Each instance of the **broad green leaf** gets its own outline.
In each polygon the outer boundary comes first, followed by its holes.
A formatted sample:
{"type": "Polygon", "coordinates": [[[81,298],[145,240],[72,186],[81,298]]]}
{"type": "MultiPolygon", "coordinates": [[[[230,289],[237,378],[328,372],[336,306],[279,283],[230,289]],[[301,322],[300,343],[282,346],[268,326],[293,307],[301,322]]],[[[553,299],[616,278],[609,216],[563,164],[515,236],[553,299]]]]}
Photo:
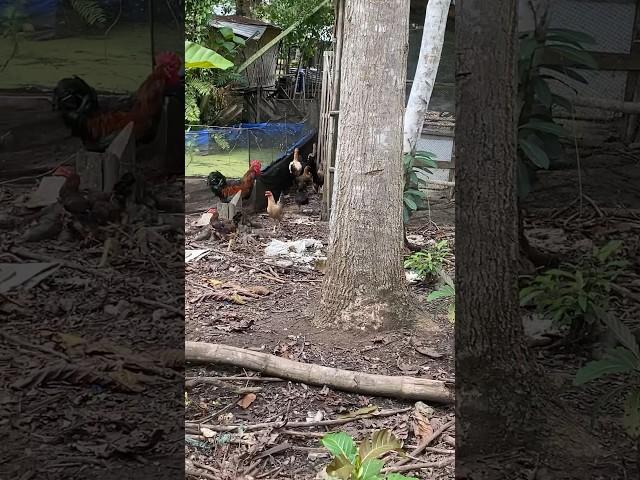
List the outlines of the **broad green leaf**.
{"type": "Polygon", "coordinates": [[[597,250],[597,257],[599,261],[604,262],[608,258],[619,250],[622,246],[624,242],[614,240],[609,242],[601,248],[597,250]]]}
{"type": "Polygon", "coordinates": [[[588,84],[588,80],[583,76],[576,72],[573,68],[562,65],[547,64],[543,64],[538,68],[551,70],[567,77],[580,83],[588,84]]]}
{"type": "Polygon", "coordinates": [[[576,31],[568,29],[556,28],[548,28],[547,31],[547,36],[556,35],[560,36],[563,38],[568,39],[581,44],[589,44],[594,45],[596,42],[594,38],[584,32],[576,31]]]}
{"type": "Polygon", "coordinates": [[[570,113],[574,111],[574,106],[572,102],[568,99],[565,97],[559,95],[553,94],[552,95],[552,103],[559,106],[563,108],[568,112],[570,113]]]}
{"type": "Polygon", "coordinates": [[[233,67],[233,63],[223,57],[214,51],[193,42],[185,41],[185,69],[192,69],[198,68],[205,69],[217,69],[226,70],[233,67]]]}
{"type": "Polygon", "coordinates": [[[363,440],[359,446],[358,451],[361,462],[364,464],[367,460],[380,458],[383,455],[388,452],[393,451],[402,452],[402,443],[388,430],[384,429],[373,433],[370,437],[363,440]]]}
{"type": "Polygon", "coordinates": [[[520,130],[524,130],[528,129],[553,134],[557,136],[566,136],[567,132],[560,126],[552,122],[546,122],[535,120],[531,120],[525,124],[518,127],[520,130]]]}
{"type": "Polygon", "coordinates": [[[559,54],[566,59],[578,65],[586,67],[593,69],[597,69],[598,65],[594,58],[586,52],[578,50],[569,47],[557,45],[555,46],[550,46],[549,49],[559,54]]]}
{"type": "Polygon", "coordinates": [[[534,37],[528,37],[530,38],[525,38],[520,41],[519,54],[520,59],[528,62],[531,58],[535,52],[541,45],[534,37]]]}
{"type": "Polygon", "coordinates": [[[222,46],[227,52],[232,53],[234,52],[236,48],[236,44],[234,42],[230,41],[228,42],[224,42],[222,45],[222,46]]]}
{"type": "Polygon", "coordinates": [[[587,308],[587,297],[583,295],[579,295],[581,296],[578,296],[578,304],[582,312],[586,312],[587,308]]]}
{"type": "Polygon", "coordinates": [[[519,145],[521,149],[528,159],[532,161],[538,168],[548,169],[550,164],[550,160],[545,151],[533,143],[528,141],[529,140],[521,139],[519,141],[519,145]]]}
{"type": "Polygon", "coordinates": [[[624,418],[623,423],[625,430],[630,437],[637,439],[640,435],[640,388],[635,387],[627,397],[624,404],[624,418]]]}
{"type": "Polygon", "coordinates": [[[403,209],[403,221],[406,225],[409,221],[410,217],[410,212],[406,206],[403,209]]]}
{"type": "Polygon", "coordinates": [[[534,90],[537,97],[544,106],[549,107],[551,106],[552,98],[551,90],[545,81],[540,76],[535,76],[533,79],[534,90]]]}
{"type": "Polygon", "coordinates": [[[232,29],[228,27],[222,27],[218,29],[218,30],[222,36],[225,40],[232,40],[235,36],[235,35],[232,29]]]}
{"type": "Polygon", "coordinates": [[[396,473],[391,473],[385,477],[385,480],[417,480],[416,477],[409,477],[396,473]]]}
{"type": "Polygon", "coordinates": [[[238,36],[234,36],[233,41],[235,43],[238,45],[242,46],[246,46],[246,42],[243,38],[238,36]]]}
{"type": "Polygon", "coordinates": [[[552,80],[554,81],[562,84],[568,88],[572,91],[577,95],[578,93],[577,89],[572,85],[565,80],[552,75],[545,74],[541,74],[540,77],[544,79],[552,80]]]}
{"type": "Polygon", "coordinates": [[[431,302],[437,299],[444,298],[448,298],[455,297],[455,290],[451,286],[447,285],[443,285],[442,287],[429,293],[427,297],[427,301],[431,302]]]}
{"type": "Polygon", "coordinates": [[[354,466],[348,458],[343,454],[339,454],[341,455],[335,457],[331,463],[327,466],[326,470],[327,474],[334,478],[342,480],[347,480],[351,479],[351,475],[354,469],[354,466]]]}
{"type": "Polygon", "coordinates": [[[345,456],[351,463],[354,460],[357,453],[357,449],[354,440],[347,434],[343,432],[336,432],[334,433],[330,433],[324,436],[321,440],[322,445],[337,458],[341,455],[345,456]]]}
{"type": "Polygon", "coordinates": [[[455,304],[451,304],[448,308],[448,318],[451,323],[455,322],[455,304]]]}
{"type": "Polygon", "coordinates": [[[404,196],[403,200],[407,207],[413,211],[417,210],[417,205],[414,201],[410,196],[404,196]]]}
{"type": "Polygon", "coordinates": [[[574,380],[574,385],[581,385],[606,375],[629,372],[633,370],[635,366],[635,359],[630,351],[620,348],[614,350],[624,350],[630,354],[631,358],[626,357],[622,354],[617,353],[616,356],[613,351],[609,351],[609,357],[604,359],[590,362],[580,369],[578,371],[574,380]],[[612,358],[614,354],[617,358],[612,358]]]}
{"type": "Polygon", "coordinates": [[[363,461],[360,467],[359,476],[360,480],[372,480],[377,478],[383,467],[384,463],[382,460],[377,459],[373,458],[370,458],[365,461],[363,461]]]}
{"type": "Polygon", "coordinates": [[[627,349],[638,359],[640,359],[640,350],[636,338],[628,327],[621,321],[610,314],[602,313],[596,311],[599,317],[603,319],[603,320],[619,342],[627,349]]]}
{"type": "Polygon", "coordinates": [[[516,163],[517,177],[517,193],[519,198],[525,198],[530,192],[532,188],[533,183],[535,179],[535,173],[530,169],[528,165],[519,158],[518,158],[516,163]]]}
{"type": "Polygon", "coordinates": [[[420,198],[424,198],[426,196],[425,192],[413,189],[408,189],[403,192],[406,194],[420,198]]]}

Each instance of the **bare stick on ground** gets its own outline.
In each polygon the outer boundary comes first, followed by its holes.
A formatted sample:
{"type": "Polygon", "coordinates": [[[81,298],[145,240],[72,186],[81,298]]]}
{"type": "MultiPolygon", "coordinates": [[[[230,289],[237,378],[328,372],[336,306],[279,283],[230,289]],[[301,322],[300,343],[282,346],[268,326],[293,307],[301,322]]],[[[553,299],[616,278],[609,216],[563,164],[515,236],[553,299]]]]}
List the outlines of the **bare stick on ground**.
{"type": "Polygon", "coordinates": [[[224,345],[198,342],[185,342],[185,361],[195,363],[213,363],[237,366],[311,385],[326,386],[344,391],[386,397],[437,402],[447,404],[453,403],[453,395],[444,382],[404,376],[393,376],[377,375],[297,362],[267,354],[224,345]]]}

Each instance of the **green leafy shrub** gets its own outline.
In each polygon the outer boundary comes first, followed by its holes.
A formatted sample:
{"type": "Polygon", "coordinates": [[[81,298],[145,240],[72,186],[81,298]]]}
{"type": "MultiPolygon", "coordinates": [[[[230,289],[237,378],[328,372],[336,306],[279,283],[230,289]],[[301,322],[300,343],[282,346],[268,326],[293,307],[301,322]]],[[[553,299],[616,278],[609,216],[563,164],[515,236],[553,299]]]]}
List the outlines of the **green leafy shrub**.
{"type": "Polygon", "coordinates": [[[450,322],[455,322],[455,286],[453,285],[446,284],[435,290],[431,292],[427,297],[427,301],[431,302],[435,301],[439,299],[453,299],[449,305],[448,310],[448,317],[450,322]]]}
{"type": "Polygon", "coordinates": [[[417,480],[413,477],[408,477],[395,473],[385,475],[381,473],[385,462],[381,458],[386,454],[392,451],[402,453],[402,444],[389,430],[382,430],[374,432],[357,446],[353,438],[344,432],[330,433],[321,438],[321,443],[334,457],[332,461],[326,468],[326,472],[330,479],[351,480],[417,480]]]}
{"type": "Polygon", "coordinates": [[[637,441],[640,437],[640,350],[636,338],[628,328],[618,319],[611,317],[605,317],[607,325],[621,346],[609,350],[603,359],[589,362],[578,371],[574,380],[574,385],[581,385],[609,375],[623,375],[627,377],[627,381],[611,389],[599,400],[597,405],[603,405],[616,395],[626,391],[627,392],[624,403],[624,415],[623,424],[626,432],[629,436],[637,441]]]}
{"type": "Polygon", "coordinates": [[[447,240],[442,240],[424,250],[413,253],[406,258],[404,262],[404,268],[416,272],[420,278],[424,280],[434,276],[440,271],[445,260],[451,253],[447,240]]]}
{"type": "Polygon", "coordinates": [[[575,69],[596,69],[598,64],[582,45],[595,43],[594,39],[584,33],[563,29],[548,29],[540,32],[525,32],[520,35],[520,44],[518,64],[519,83],[518,90],[519,105],[518,124],[518,192],[521,197],[527,196],[535,180],[535,172],[539,169],[548,169],[552,162],[564,155],[559,139],[569,135],[553,118],[553,107],[560,107],[571,113],[574,109],[571,101],[565,97],[552,93],[550,85],[554,82],[558,82],[576,91],[568,82],[570,80],[585,84],[589,82],[575,69]],[[572,66],[567,66],[549,63],[547,59],[554,55],[565,60],[572,66]]]}
{"type": "Polygon", "coordinates": [[[403,219],[405,224],[409,222],[411,214],[423,206],[423,203],[426,197],[425,193],[419,190],[421,182],[418,173],[425,175],[432,173],[430,168],[437,168],[434,159],[435,155],[429,152],[424,151],[420,151],[413,154],[405,154],[403,158],[404,174],[403,209],[403,219]]]}
{"type": "Polygon", "coordinates": [[[555,323],[560,326],[571,325],[571,334],[580,337],[590,333],[600,320],[598,312],[607,310],[612,283],[629,263],[616,257],[622,246],[622,242],[612,241],[601,248],[594,248],[591,255],[583,257],[576,264],[565,262],[556,269],[551,269],[536,277],[524,288],[520,291],[520,302],[522,306],[533,305],[539,312],[550,316],[555,323]]]}

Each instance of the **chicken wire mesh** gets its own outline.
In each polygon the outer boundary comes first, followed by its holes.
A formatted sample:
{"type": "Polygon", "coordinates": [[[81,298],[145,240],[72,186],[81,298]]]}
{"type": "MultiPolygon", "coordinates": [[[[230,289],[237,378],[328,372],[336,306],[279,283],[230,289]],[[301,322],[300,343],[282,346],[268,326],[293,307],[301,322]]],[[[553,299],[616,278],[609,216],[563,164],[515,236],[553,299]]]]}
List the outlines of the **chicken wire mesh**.
{"type": "Polygon", "coordinates": [[[78,75],[98,91],[118,93],[134,92],[151,70],[154,46],[175,50],[175,45],[180,45],[182,40],[181,20],[182,4],[181,0],[167,0],[163,2],[150,2],[146,0],[33,0],[0,0],[0,31],[4,37],[0,44],[0,90],[51,90],[61,78],[78,75]]]}
{"type": "MultiPolygon", "coordinates": [[[[561,28],[581,31],[594,38],[596,44],[587,46],[593,52],[628,54],[631,47],[636,4],[635,0],[559,0],[551,2],[549,24],[550,28],[561,28]]],[[[613,100],[624,100],[628,72],[620,71],[584,71],[578,72],[588,80],[588,85],[569,79],[565,81],[571,88],[558,82],[552,82],[553,92],[569,98],[575,95],[591,97],[598,97],[613,100]]],[[[575,112],[576,118],[587,118],[609,120],[621,115],[610,111],[581,107],[576,107],[575,112]]],[[[559,109],[556,113],[560,116],[566,116],[566,112],[559,109]]]]}
{"type": "Polygon", "coordinates": [[[292,153],[295,147],[300,147],[309,141],[316,133],[314,126],[306,121],[299,123],[244,123],[231,127],[194,127],[189,131],[185,132],[185,172],[187,176],[205,176],[212,171],[218,171],[229,178],[240,177],[246,172],[251,160],[259,160],[263,168],[292,153]]]}

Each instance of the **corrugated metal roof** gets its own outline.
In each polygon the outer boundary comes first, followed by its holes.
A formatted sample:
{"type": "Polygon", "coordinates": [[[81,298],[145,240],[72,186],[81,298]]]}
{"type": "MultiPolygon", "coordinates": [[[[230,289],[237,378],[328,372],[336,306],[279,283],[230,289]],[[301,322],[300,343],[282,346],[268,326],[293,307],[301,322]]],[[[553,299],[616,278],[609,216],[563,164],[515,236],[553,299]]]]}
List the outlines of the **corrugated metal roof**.
{"type": "Polygon", "coordinates": [[[212,18],[213,20],[222,21],[246,25],[252,25],[279,28],[271,24],[257,19],[244,16],[232,15],[214,15],[212,18]]]}
{"type": "Polygon", "coordinates": [[[254,40],[259,40],[267,29],[267,26],[250,25],[234,23],[234,22],[223,21],[215,19],[211,21],[211,25],[218,28],[222,27],[226,27],[231,28],[236,35],[245,38],[250,38],[254,40]]]}

